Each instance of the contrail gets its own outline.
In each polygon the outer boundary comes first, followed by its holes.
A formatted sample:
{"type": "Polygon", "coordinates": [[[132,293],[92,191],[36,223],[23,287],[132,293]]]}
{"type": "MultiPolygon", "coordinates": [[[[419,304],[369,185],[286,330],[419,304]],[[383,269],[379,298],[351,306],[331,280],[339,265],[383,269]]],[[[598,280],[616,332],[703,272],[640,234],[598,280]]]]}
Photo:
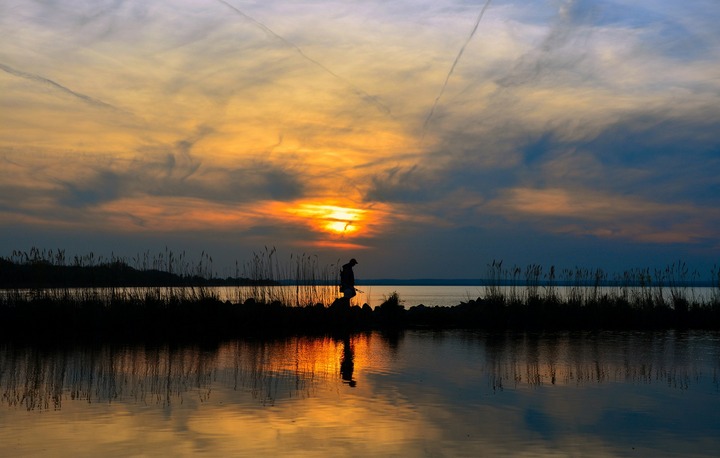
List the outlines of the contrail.
{"type": "Polygon", "coordinates": [[[15,69],[4,64],[0,63],[0,69],[12,75],[45,84],[53,87],[65,93],[73,96],[85,102],[95,106],[118,111],[116,107],[112,105],[84,94],[74,91],[52,80],[39,75],[26,72],[15,69]]]}
{"type": "Polygon", "coordinates": [[[390,109],[375,97],[362,90],[346,79],[334,72],[323,64],[304,53],[302,49],[282,36],[278,34],[261,22],[248,15],[239,9],[224,0],[217,0],[263,30],[268,34],[280,41],[287,46],[293,49],[303,58],[320,68],[327,73],[341,81],[347,86],[359,97],[369,103],[373,104],[381,111],[386,114],[391,115],[390,109]]]}
{"type": "Polygon", "coordinates": [[[454,71],[456,66],[464,52],[465,49],[474,36],[477,30],[487,8],[488,8],[492,0],[487,0],[479,14],[472,30],[465,42],[459,51],[445,79],[440,91],[433,104],[423,125],[422,138],[424,138],[428,125],[441,98],[446,88],[450,78],[454,71]]]}

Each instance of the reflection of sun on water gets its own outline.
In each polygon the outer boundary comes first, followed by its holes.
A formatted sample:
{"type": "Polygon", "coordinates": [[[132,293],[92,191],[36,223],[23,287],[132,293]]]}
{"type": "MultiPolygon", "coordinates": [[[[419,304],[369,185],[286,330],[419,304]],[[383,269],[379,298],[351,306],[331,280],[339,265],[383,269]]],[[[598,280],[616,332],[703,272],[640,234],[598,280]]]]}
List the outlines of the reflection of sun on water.
{"type": "Polygon", "coordinates": [[[242,365],[247,364],[248,373],[256,374],[266,372],[277,374],[286,373],[294,373],[299,376],[340,381],[340,371],[343,359],[351,358],[354,366],[354,378],[363,378],[363,373],[370,365],[374,371],[389,371],[388,362],[378,356],[379,350],[372,345],[379,345],[370,335],[356,335],[345,340],[333,338],[296,338],[286,342],[270,343],[263,345],[263,350],[273,357],[255,359],[250,357],[252,345],[237,342],[224,345],[219,349],[217,359],[219,367],[232,368],[238,364],[242,365]],[[350,345],[350,355],[345,347],[346,343],[350,345]]]}

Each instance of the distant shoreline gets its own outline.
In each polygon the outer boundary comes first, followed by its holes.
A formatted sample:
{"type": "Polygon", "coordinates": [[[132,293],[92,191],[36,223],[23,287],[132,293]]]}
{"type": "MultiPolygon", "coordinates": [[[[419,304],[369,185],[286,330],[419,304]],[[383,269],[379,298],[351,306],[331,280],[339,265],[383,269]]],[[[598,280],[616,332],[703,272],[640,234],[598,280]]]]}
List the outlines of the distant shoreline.
{"type": "MultiPolygon", "coordinates": [[[[486,279],[364,279],[356,281],[358,286],[464,286],[473,287],[496,286],[525,286],[525,280],[518,281],[507,279],[494,280],[486,279]]],[[[542,280],[538,280],[538,286],[544,287],[551,286],[568,287],[573,286],[590,287],[595,286],[595,283],[591,281],[581,281],[581,282],[561,280],[552,281],[542,280]]],[[[691,281],[677,282],[674,286],[683,287],[694,287],[707,288],[715,286],[712,281],[704,280],[691,281]]],[[[606,280],[597,284],[600,287],[628,286],[635,287],[642,286],[641,282],[625,282],[618,280],[606,280]]]]}
{"type": "Polygon", "coordinates": [[[115,262],[92,266],[80,265],[56,265],[46,262],[33,262],[20,264],[0,259],[0,289],[77,288],[108,287],[171,287],[186,286],[190,287],[211,286],[234,286],[279,285],[280,283],[266,279],[252,279],[243,277],[211,278],[202,275],[186,273],[179,274],[158,269],[137,269],[121,262],[115,262]]]}
{"type": "MultiPolygon", "coordinates": [[[[151,258],[147,254],[133,258],[134,268],[126,258],[95,259],[92,254],[70,260],[65,258],[64,251],[48,252],[34,249],[29,252],[17,252],[10,258],[0,258],[0,289],[109,287],[240,286],[274,285],[293,286],[335,286],[339,282],[337,266],[319,266],[305,257],[296,259],[296,265],[280,266],[272,256],[274,251],[257,255],[241,269],[237,264],[235,275],[220,278],[215,274],[212,267],[212,258],[205,254],[198,262],[189,261],[182,255],[174,255],[171,251],[151,258]]],[[[714,267],[707,278],[695,271],[691,272],[683,262],[677,262],[663,269],[631,269],[622,273],[612,274],[601,269],[585,269],[581,268],[557,270],[552,266],[545,271],[541,265],[533,264],[522,268],[515,266],[509,268],[495,260],[487,266],[485,278],[422,278],[410,279],[388,278],[357,278],[357,286],[404,286],[531,287],[679,287],[720,288],[720,268],[714,267]]]]}

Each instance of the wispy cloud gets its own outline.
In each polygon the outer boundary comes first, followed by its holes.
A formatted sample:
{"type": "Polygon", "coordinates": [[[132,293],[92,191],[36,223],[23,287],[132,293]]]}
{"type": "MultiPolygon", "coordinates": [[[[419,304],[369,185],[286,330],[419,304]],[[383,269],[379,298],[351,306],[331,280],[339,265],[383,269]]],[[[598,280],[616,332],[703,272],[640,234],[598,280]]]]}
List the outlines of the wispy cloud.
{"type": "Polygon", "coordinates": [[[376,255],[429,234],[454,234],[438,244],[451,250],[459,230],[498,241],[514,226],[538,237],[548,235],[589,240],[642,241],[659,246],[682,244],[718,249],[711,241],[717,222],[720,117],[719,10],[712,1],[564,1],[554,2],[421,1],[209,2],[74,1],[11,2],[0,6],[0,30],[12,39],[0,41],[0,208],[4,221],[23,221],[27,227],[82,227],[165,228],[215,228],[258,242],[273,236],[295,245],[308,244],[330,250],[355,244],[376,255]],[[303,218],[286,215],[300,204],[350,206],[377,216],[367,238],[334,240],[303,218]]]}
{"type": "Polygon", "coordinates": [[[439,93],[430,109],[423,125],[423,136],[424,136],[436,107],[444,93],[450,79],[467,46],[473,38],[485,13],[491,2],[491,0],[487,0],[480,11],[472,29],[468,37],[459,50],[444,80],[439,93]]]}
{"type": "Polygon", "coordinates": [[[668,203],[654,201],[639,197],[604,193],[581,188],[516,188],[508,190],[488,204],[488,208],[511,219],[533,221],[547,230],[577,235],[585,235],[661,243],[703,243],[718,237],[717,224],[720,220],[720,212],[716,207],[695,205],[691,203],[668,203]]]}
{"type": "Polygon", "coordinates": [[[230,3],[223,0],[216,0],[220,3],[226,6],[253,24],[259,27],[268,34],[281,42],[299,54],[305,60],[318,67],[333,77],[339,80],[346,85],[357,95],[365,101],[375,106],[385,114],[390,115],[391,113],[390,109],[379,100],[377,96],[373,96],[338,74],[319,61],[309,56],[298,46],[275,32],[265,24],[248,15],[230,3]]]}
{"type": "Polygon", "coordinates": [[[69,95],[81,101],[97,107],[106,109],[117,110],[117,108],[112,105],[84,94],[72,90],[48,78],[39,75],[18,70],[2,63],[0,63],[0,69],[9,74],[17,77],[40,83],[41,84],[49,86],[61,92],[69,95]]]}

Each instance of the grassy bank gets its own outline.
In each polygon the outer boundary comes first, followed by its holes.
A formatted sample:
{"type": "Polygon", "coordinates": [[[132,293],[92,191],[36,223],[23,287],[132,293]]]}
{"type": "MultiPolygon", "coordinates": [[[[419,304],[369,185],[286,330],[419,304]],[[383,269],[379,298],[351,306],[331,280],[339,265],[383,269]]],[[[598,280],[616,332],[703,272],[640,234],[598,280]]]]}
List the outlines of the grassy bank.
{"type": "Polygon", "coordinates": [[[368,305],[348,307],[339,304],[323,305],[291,306],[276,302],[266,303],[248,299],[241,303],[222,301],[210,295],[200,293],[194,296],[146,297],[137,299],[87,296],[79,297],[36,297],[32,299],[4,299],[0,305],[0,333],[4,339],[57,340],[194,340],[294,334],[324,334],[345,331],[396,328],[458,328],[532,330],[549,329],[588,330],[611,329],[720,329],[720,302],[674,309],[670,304],[636,303],[607,297],[581,305],[544,298],[512,303],[495,299],[481,298],[451,307],[401,306],[399,297],[392,295],[381,306],[371,309],[368,305]]]}
{"type": "MultiPolygon", "coordinates": [[[[506,268],[500,261],[488,265],[482,297],[450,307],[431,307],[412,303],[406,308],[396,293],[388,297],[383,304],[373,309],[367,305],[350,307],[335,300],[334,289],[325,287],[336,278],[336,265],[321,266],[315,256],[290,256],[290,263],[279,263],[274,250],[266,249],[243,266],[244,286],[232,300],[221,300],[208,280],[214,278],[209,257],[199,264],[178,263],[183,257],[163,257],[163,262],[175,259],[168,265],[175,279],[200,278],[204,281],[148,287],[128,287],[107,277],[95,285],[73,288],[67,285],[50,288],[6,288],[0,295],[0,338],[15,340],[194,340],[296,334],[323,334],[358,330],[418,328],[456,328],[538,330],[545,329],[589,330],[606,329],[720,329],[720,271],[713,269],[709,280],[688,269],[682,262],[660,270],[636,269],[612,277],[601,270],[574,269],[557,272],[554,267],[546,269],[538,265],[506,268]],[[277,289],[272,286],[289,278],[294,287],[277,289]],[[695,284],[702,284],[706,294],[697,294],[695,284]]],[[[15,266],[45,269],[50,265],[47,255],[13,262],[15,266]]],[[[111,266],[128,266],[124,261],[112,260],[111,266]]],[[[150,268],[138,272],[157,271],[158,263],[153,263],[150,268]]],[[[98,263],[88,267],[105,269],[108,264],[98,263]]]]}

